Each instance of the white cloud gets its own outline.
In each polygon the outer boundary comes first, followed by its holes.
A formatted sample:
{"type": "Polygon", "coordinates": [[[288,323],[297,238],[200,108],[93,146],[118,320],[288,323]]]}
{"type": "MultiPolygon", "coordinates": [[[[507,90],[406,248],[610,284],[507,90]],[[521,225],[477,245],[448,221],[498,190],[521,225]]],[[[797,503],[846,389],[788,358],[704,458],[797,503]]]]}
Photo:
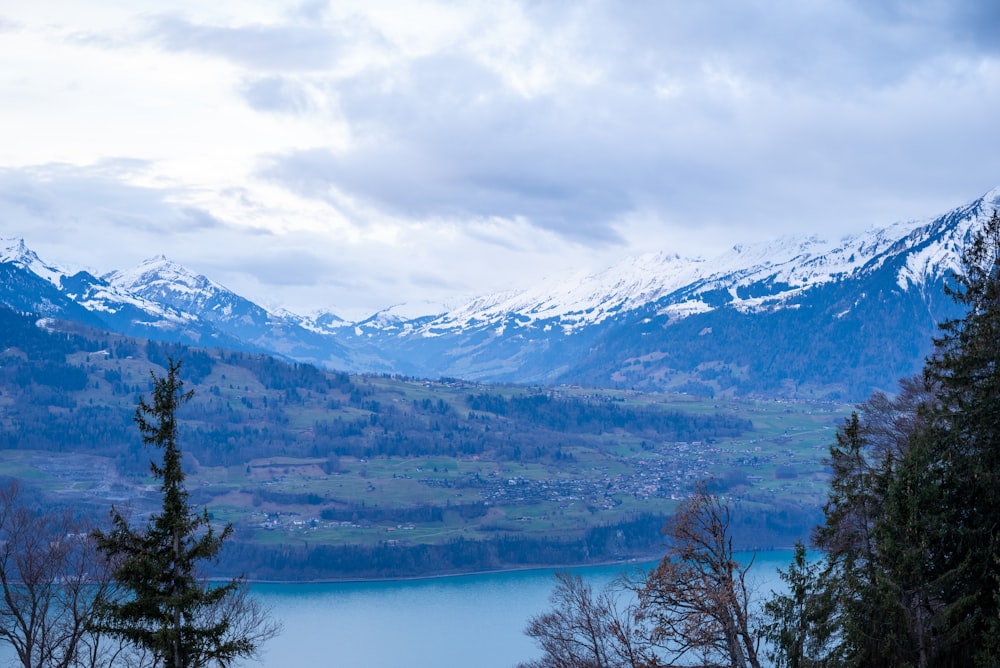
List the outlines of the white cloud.
{"type": "Polygon", "coordinates": [[[942,211],[1000,183],[1000,131],[991,112],[1000,104],[999,9],[973,0],[661,3],[471,1],[457,2],[346,0],[334,3],[310,2],[30,3],[0,11],[0,61],[17,65],[0,69],[0,212],[5,235],[19,235],[52,253],[52,260],[114,269],[162,251],[262,301],[304,311],[312,306],[359,313],[409,299],[485,291],[529,282],[572,265],[597,269],[622,254],[661,249],[695,255],[758,236],[794,232],[838,233],[942,211]]]}

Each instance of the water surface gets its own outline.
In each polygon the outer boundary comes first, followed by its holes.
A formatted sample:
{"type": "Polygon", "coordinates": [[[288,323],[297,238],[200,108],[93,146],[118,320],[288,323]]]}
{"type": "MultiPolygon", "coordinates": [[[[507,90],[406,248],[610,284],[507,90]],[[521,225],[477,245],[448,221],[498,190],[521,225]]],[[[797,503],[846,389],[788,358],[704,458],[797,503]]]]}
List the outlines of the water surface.
{"type": "MultiPolygon", "coordinates": [[[[539,657],[539,651],[523,631],[530,617],[549,610],[555,570],[535,570],[407,581],[254,586],[254,592],[273,609],[273,615],[284,623],[283,633],[268,644],[262,664],[268,668],[292,666],[335,666],[346,668],[513,668],[519,662],[539,657]]],[[[779,585],[775,568],[786,568],[793,553],[778,551],[759,554],[753,572],[763,592],[779,585]]],[[[622,566],[573,569],[598,589],[630,567],[622,566]]]]}

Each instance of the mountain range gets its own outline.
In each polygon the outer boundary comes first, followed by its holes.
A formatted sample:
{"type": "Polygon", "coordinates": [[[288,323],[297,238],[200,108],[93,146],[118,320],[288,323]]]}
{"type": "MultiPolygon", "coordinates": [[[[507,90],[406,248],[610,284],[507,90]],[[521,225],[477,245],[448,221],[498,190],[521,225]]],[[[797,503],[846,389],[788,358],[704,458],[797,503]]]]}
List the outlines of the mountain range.
{"type": "Polygon", "coordinates": [[[341,370],[533,384],[571,384],[707,394],[859,400],[875,389],[894,390],[898,378],[918,372],[940,321],[957,314],[943,286],[972,230],[1000,204],[1000,188],[934,219],[901,223],[836,240],[787,237],[734,248],[713,259],[689,259],[662,252],[629,258],[601,272],[563,277],[520,290],[482,296],[442,312],[423,312],[420,305],[395,307],[353,323],[328,312],[307,316],[269,310],[159,255],[133,269],[96,276],[86,272],[71,273],[41,259],[20,239],[0,240],[0,303],[17,311],[78,322],[126,335],[204,347],[260,352],[341,370]]]}

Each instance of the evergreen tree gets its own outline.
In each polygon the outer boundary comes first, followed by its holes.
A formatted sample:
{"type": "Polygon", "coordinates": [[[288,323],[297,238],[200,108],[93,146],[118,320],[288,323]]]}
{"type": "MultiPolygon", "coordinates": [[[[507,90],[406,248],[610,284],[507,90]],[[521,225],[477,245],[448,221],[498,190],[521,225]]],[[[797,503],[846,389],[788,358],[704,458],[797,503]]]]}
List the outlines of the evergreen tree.
{"type": "Polygon", "coordinates": [[[110,533],[96,532],[99,547],[115,565],[114,577],[127,595],[118,600],[105,601],[98,628],[154,655],[157,666],[168,668],[196,668],[213,664],[229,666],[235,658],[254,656],[259,643],[278,631],[245,592],[245,583],[238,578],[214,587],[203,580],[195,569],[200,562],[217,559],[223,541],[233,532],[230,524],[220,534],[211,527],[207,511],[193,512],[188,500],[181,451],[177,443],[177,409],[194,394],[185,391],[178,375],[180,364],[170,359],[165,377],[153,376],[152,406],[141,397],[134,417],[145,445],[162,449],[162,464],[151,462],[151,472],[161,482],[162,508],[151,517],[143,531],[135,531],[119,511],[112,508],[110,533]]]}
{"type": "Polygon", "coordinates": [[[972,233],[948,293],[966,309],[964,316],[944,323],[921,380],[904,383],[899,397],[893,401],[879,394],[862,406],[862,420],[856,415],[840,429],[829,460],[833,475],[823,524],[813,538],[828,554],[819,592],[832,602],[831,622],[837,630],[836,665],[947,666],[1000,666],[1000,385],[1000,220],[996,211],[982,228],[972,233]]]}
{"type": "Polygon", "coordinates": [[[943,506],[934,466],[930,466],[929,453],[936,395],[934,386],[917,379],[902,381],[900,395],[891,399],[879,393],[872,397],[840,428],[828,462],[833,474],[825,510],[825,523],[814,533],[815,544],[827,553],[814,603],[830,613],[825,623],[837,631],[833,665],[935,665],[945,609],[938,591],[947,579],[935,577],[927,568],[928,559],[940,546],[943,506]]]}
{"type": "Polygon", "coordinates": [[[882,641],[886,657],[892,659],[892,665],[923,667],[941,664],[942,633],[947,633],[946,608],[940,594],[948,585],[948,579],[954,573],[946,573],[942,578],[927,567],[941,550],[941,538],[947,515],[947,509],[940,494],[936,468],[929,458],[929,431],[926,427],[913,432],[906,455],[889,467],[882,511],[873,530],[878,552],[879,581],[877,613],[885,620],[885,632],[882,641]]]}
{"type": "Polygon", "coordinates": [[[887,659],[885,642],[887,618],[879,602],[880,565],[875,540],[874,527],[883,505],[885,458],[881,467],[875,458],[862,421],[855,412],[837,432],[835,444],[831,446],[828,463],[832,470],[830,489],[824,509],[825,523],[816,529],[813,542],[827,554],[821,577],[821,590],[830,603],[828,623],[838,628],[838,641],[836,651],[839,661],[848,665],[884,665],[887,659]]]}
{"type": "Polygon", "coordinates": [[[925,378],[940,389],[929,432],[925,435],[927,463],[939,496],[933,509],[939,518],[939,545],[929,556],[929,576],[940,582],[942,602],[947,632],[943,634],[942,660],[954,665],[969,664],[975,655],[982,666],[1000,664],[1000,648],[996,639],[999,594],[996,574],[1000,561],[1000,350],[1000,218],[995,210],[983,228],[974,232],[962,256],[960,269],[947,293],[967,310],[963,317],[942,324],[942,336],[935,340],[935,352],[925,367],[925,378]]]}
{"type": "Polygon", "coordinates": [[[793,561],[786,571],[779,571],[779,576],[788,588],[787,593],[776,594],[764,604],[764,612],[767,622],[763,628],[763,637],[770,642],[768,657],[777,668],[817,668],[828,665],[833,631],[828,622],[830,618],[828,597],[822,595],[820,583],[821,562],[808,563],[805,545],[801,541],[796,544],[793,561]]]}

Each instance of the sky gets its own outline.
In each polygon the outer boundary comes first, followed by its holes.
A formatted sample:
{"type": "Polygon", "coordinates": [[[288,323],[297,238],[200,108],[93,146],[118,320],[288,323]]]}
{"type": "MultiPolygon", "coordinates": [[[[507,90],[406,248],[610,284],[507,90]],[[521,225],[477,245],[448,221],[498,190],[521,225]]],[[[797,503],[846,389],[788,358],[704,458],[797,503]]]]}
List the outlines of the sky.
{"type": "Polygon", "coordinates": [[[992,0],[498,0],[176,1],[0,1],[0,237],[20,237],[46,261],[100,274],[162,254],[266,306],[306,314],[325,309],[354,320],[398,303],[445,302],[529,285],[574,271],[599,271],[628,256],[658,251],[707,258],[738,244],[796,234],[838,238],[898,221],[937,215],[1000,186],[1000,4],[992,0]]]}

